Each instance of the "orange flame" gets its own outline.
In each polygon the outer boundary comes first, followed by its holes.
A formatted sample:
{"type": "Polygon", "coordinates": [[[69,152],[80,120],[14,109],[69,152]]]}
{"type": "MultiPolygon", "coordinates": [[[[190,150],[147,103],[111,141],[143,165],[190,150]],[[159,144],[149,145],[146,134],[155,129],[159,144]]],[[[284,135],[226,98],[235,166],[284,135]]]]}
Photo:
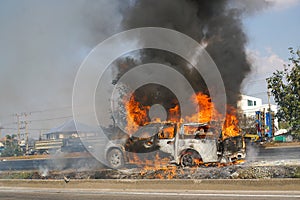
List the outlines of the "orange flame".
{"type": "Polygon", "coordinates": [[[223,139],[230,137],[238,136],[239,135],[238,120],[236,114],[236,110],[234,108],[230,108],[227,110],[229,110],[226,115],[225,121],[222,128],[223,139]]]}
{"type": "MultiPolygon", "coordinates": [[[[221,119],[221,115],[217,110],[210,97],[205,94],[201,93],[199,93],[192,96],[192,100],[195,105],[199,107],[199,112],[191,116],[187,116],[185,120],[188,122],[198,122],[203,123],[213,121],[218,121],[221,119]]],[[[238,121],[237,116],[236,109],[228,106],[227,113],[225,117],[225,120],[222,127],[222,131],[223,139],[230,137],[238,136],[239,134],[238,121]]]]}
{"type": "Polygon", "coordinates": [[[190,122],[198,122],[203,123],[208,122],[212,120],[213,112],[215,112],[214,104],[212,103],[210,98],[205,94],[201,93],[197,93],[199,94],[194,94],[191,98],[192,102],[196,105],[195,106],[199,108],[199,112],[196,113],[191,116],[187,116],[185,119],[185,121],[190,122]]]}
{"type": "Polygon", "coordinates": [[[127,113],[126,118],[127,122],[126,131],[131,134],[137,131],[139,126],[143,126],[144,125],[149,121],[148,116],[148,112],[150,108],[150,106],[144,106],[135,100],[135,96],[133,95],[132,94],[129,100],[130,101],[125,101],[125,106],[127,113]]]}
{"type": "Polygon", "coordinates": [[[170,114],[169,119],[169,121],[172,122],[177,122],[179,117],[180,117],[180,112],[178,103],[174,108],[170,108],[169,111],[169,116],[170,114]]]}
{"type": "MultiPolygon", "coordinates": [[[[169,110],[169,121],[174,122],[195,122],[204,123],[212,121],[219,121],[221,118],[221,114],[217,110],[211,99],[208,95],[201,93],[197,93],[192,96],[191,99],[195,106],[199,108],[198,112],[190,116],[186,116],[185,119],[179,118],[180,112],[179,104],[169,110]]],[[[129,101],[125,101],[125,106],[127,113],[126,119],[127,121],[127,125],[126,129],[127,133],[132,134],[138,130],[139,126],[142,126],[150,122],[148,115],[149,109],[150,111],[150,106],[145,106],[140,103],[136,100],[134,95],[131,95],[129,101]]],[[[222,128],[223,139],[239,135],[238,120],[236,114],[236,108],[229,108],[224,121],[222,128]]],[[[155,122],[161,122],[160,119],[155,119],[155,122]]]]}
{"type": "MultiPolygon", "coordinates": [[[[152,178],[161,179],[172,179],[176,177],[177,175],[177,167],[175,166],[168,166],[168,164],[170,161],[170,159],[168,158],[161,158],[159,155],[159,153],[156,153],[155,158],[152,160],[145,160],[143,163],[144,167],[141,169],[140,174],[142,176],[149,174],[149,172],[154,172],[152,178]],[[154,173],[157,172],[159,173],[154,173]]],[[[138,164],[142,164],[140,159],[135,156],[134,157],[135,161],[134,159],[133,163],[138,164]]]]}

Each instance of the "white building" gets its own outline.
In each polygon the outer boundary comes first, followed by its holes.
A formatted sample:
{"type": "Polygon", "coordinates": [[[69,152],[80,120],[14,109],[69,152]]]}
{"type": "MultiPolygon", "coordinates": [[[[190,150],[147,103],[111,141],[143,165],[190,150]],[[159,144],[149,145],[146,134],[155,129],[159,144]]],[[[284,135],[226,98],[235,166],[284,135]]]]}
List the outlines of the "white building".
{"type": "Polygon", "coordinates": [[[241,98],[239,102],[238,103],[238,107],[242,112],[248,116],[255,116],[255,111],[259,111],[263,104],[262,103],[262,99],[245,95],[241,95],[241,98]]]}
{"type": "MultiPolygon", "coordinates": [[[[241,95],[241,98],[239,102],[238,103],[238,107],[242,113],[249,117],[253,116],[254,118],[256,114],[255,112],[258,111],[263,111],[268,112],[269,106],[269,104],[264,104],[262,103],[262,99],[250,96],[245,95],[241,95]]],[[[271,104],[270,103],[271,110],[272,112],[277,113],[277,105],[271,104]]],[[[278,127],[278,121],[275,117],[275,121],[274,122],[276,127],[278,127]]]]}

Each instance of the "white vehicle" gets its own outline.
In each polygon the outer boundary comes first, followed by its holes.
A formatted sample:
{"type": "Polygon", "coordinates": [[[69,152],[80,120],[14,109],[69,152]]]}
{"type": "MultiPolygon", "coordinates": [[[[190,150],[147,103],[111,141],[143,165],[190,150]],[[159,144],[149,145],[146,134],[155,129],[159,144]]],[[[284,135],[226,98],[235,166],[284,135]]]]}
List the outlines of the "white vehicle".
{"type": "Polygon", "coordinates": [[[205,123],[187,123],[183,124],[179,123],[154,123],[143,127],[126,140],[115,142],[109,142],[106,148],[105,153],[108,165],[112,168],[122,168],[128,161],[128,155],[130,152],[141,153],[147,153],[155,151],[158,151],[169,154],[173,158],[172,163],[184,166],[193,166],[205,163],[228,162],[232,162],[236,160],[244,159],[246,155],[245,150],[245,145],[242,137],[238,136],[222,140],[219,133],[205,123]]]}

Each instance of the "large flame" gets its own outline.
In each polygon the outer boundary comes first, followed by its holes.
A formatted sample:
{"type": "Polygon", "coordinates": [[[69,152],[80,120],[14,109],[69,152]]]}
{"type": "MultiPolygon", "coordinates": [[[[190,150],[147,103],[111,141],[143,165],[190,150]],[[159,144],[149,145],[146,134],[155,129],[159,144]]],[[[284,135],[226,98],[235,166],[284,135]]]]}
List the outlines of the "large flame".
{"type": "Polygon", "coordinates": [[[213,116],[213,113],[216,112],[214,106],[214,104],[212,103],[210,98],[206,95],[202,93],[197,93],[199,94],[194,94],[191,98],[192,101],[195,106],[199,108],[199,112],[194,113],[192,116],[186,116],[185,119],[186,122],[198,122],[203,123],[211,121],[213,116]]]}
{"type": "MultiPolygon", "coordinates": [[[[180,109],[178,105],[168,110],[170,122],[194,122],[205,123],[213,121],[218,122],[223,118],[225,119],[222,128],[223,139],[239,135],[238,120],[236,114],[236,109],[228,106],[226,116],[224,117],[217,111],[214,104],[209,96],[205,94],[201,93],[196,93],[191,98],[192,103],[197,107],[199,111],[195,113],[190,116],[185,116],[184,118],[180,118],[180,109]]],[[[137,101],[133,93],[128,101],[124,100],[127,114],[126,116],[127,124],[126,129],[127,133],[132,134],[137,131],[139,127],[144,125],[150,122],[150,119],[148,115],[151,106],[146,106],[137,101]]],[[[155,119],[155,122],[161,122],[161,119],[155,119]]]]}
{"type": "Polygon", "coordinates": [[[178,103],[174,108],[170,108],[169,111],[169,121],[173,122],[177,122],[179,117],[180,117],[180,112],[179,108],[180,110],[178,103]]]}
{"type": "Polygon", "coordinates": [[[227,113],[225,119],[225,121],[222,128],[223,139],[228,138],[226,137],[231,137],[238,136],[239,134],[238,121],[237,116],[236,109],[232,108],[233,107],[228,107],[227,109],[227,113]]]}
{"type": "MultiPolygon", "coordinates": [[[[225,139],[229,137],[239,136],[238,121],[236,115],[236,109],[229,107],[228,106],[226,116],[222,117],[220,113],[216,110],[215,106],[208,95],[199,92],[191,97],[192,102],[199,108],[199,111],[190,116],[186,116],[184,119],[180,117],[180,109],[179,105],[169,109],[169,121],[182,123],[187,122],[198,122],[202,123],[214,121],[218,121],[223,118],[225,118],[225,121],[217,124],[223,124],[221,128],[222,130],[222,138],[225,139]]],[[[157,151],[155,155],[156,156],[148,157],[144,154],[140,156],[136,153],[130,153],[129,162],[138,166],[141,167],[140,174],[142,176],[147,176],[151,175],[151,178],[160,179],[170,179],[177,178],[179,173],[184,173],[184,169],[168,165],[171,161],[169,157],[161,157],[157,151]]],[[[126,130],[132,135],[138,128],[138,127],[146,124],[150,122],[148,114],[151,106],[145,106],[136,101],[135,97],[132,95],[125,105],[127,113],[127,126],[126,130]]],[[[236,163],[205,163],[205,165],[201,159],[195,159],[194,161],[197,167],[201,165],[207,167],[211,166],[220,167],[236,163]]],[[[174,137],[174,131],[172,127],[164,129],[165,137],[171,138],[174,137]]],[[[153,119],[153,122],[160,122],[160,119],[153,119]]],[[[196,132],[192,129],[192,133],[196,132]]],[[[193,168],[189,169],[193,171],[193,168]]]]}
{"type": "Polygon", "coordinates": [[[126,116],[127,124],[126,129],[127,133],[132,134],[136,131],[137,131],[139,127],[144,125],[149,121],[148,114],[150,107],[151,106],[143,106],[142,104],[135,100],[135,96],[133,95],[131,95],[129,101],[128,100],[127,102],[125,98],[125,106],[127,114],[126,116]]]}
{"type": "MultiPolygon", "coordinates": [[[[239,132],[237,114],[236,109],[230,106],[227,106],[227,112],[225,117],[224,117],[219,113],[211,99],[208,95],[201,93],[197,93],[192,96],[192,101],[199,109],[199,111],[191,116],[189,116],[185,117],[185,121],[188,122],[198,122],[203,123],[215,121],[213,122],[220,122],[222,118],[226,118],[222,126],[222,133],[223,139],[230,137],[238,136],[240,134],[239,132]]],[[[219,124],[221,123],[216,123],[219,124]]]]}

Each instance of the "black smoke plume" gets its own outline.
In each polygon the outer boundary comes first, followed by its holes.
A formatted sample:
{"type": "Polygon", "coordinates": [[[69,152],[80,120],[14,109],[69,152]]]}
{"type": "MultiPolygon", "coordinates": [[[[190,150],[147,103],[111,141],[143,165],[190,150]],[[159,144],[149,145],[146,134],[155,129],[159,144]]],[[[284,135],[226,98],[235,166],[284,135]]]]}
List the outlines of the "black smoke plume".
{"type": "MultiPolygon", "coordinates": [[[[131,6],[123,10],[123,18],[122,25],[124,30],[141,27],[161,27],[173,29],[188,35],[197,41],[206,44],[206,49],[216,64],[224,81],[228,103],[233,106],[236,106],[240,91],[242,81],[250,70],[250,65],[246,59],[245,46],[247,39],[242,27],[242,23],[243,9],[233,6],[234,1],[222,0],[161,0],[159,1],[147,0],[132,1],[131,6]]],[[[167,53],[155,52],[155,50],[140,51],[140,62],[153,59],[162,63],[169,63],[183,73],[192,83],[194,89],[206,93],[205,84],[199,75],[194,72],[187,69],[186,64],[182,65],[183,61],[167,53]]],[[[126,72],[123,67],[120,71],[119,76],[126,72]]]]}

